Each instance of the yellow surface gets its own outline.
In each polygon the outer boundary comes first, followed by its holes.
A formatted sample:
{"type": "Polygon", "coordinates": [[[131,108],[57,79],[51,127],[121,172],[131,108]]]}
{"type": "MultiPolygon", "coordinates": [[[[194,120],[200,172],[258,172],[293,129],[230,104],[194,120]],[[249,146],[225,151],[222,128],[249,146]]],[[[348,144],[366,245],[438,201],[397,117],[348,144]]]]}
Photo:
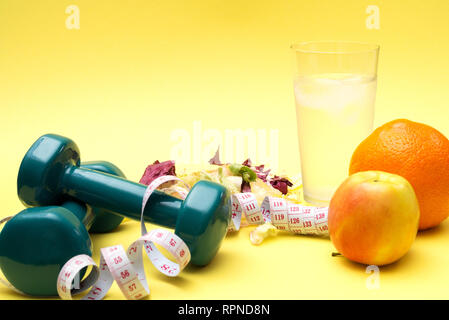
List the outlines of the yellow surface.
{"type": "MultiPolygon", "coordinates": [[[[240,1],[236,0],[184,1],[141,0],[127,1],[48,0],[44,1],[4,0],[0,2],[0,78],[1,216],[9,216],[23,209],[16,195],[16,176],[21,159],[29,146],[40,135],[50,132],[72,137],[80,147],[83,160],[105,159],[117,164],[131,180],[138,180],[149,162],[169,159],[177,142],[175,132],[188,132],[191,156],[183,158],[186,165],[209,158],[216,145],[209,143],[210,136],[198,136],[199,123],[203,132],[224,134],[226,130],[251,128],[269,134],[270,130],[278,130],[279,146],[278,173],[299,174],[300,167],[297,143],[292,79],[293,69],[289,44],[299,40],[353,40],[379,43],[381,47],[375,126],[395,118],[402,117],[432,125],[449,137],[449,61],[447,54],[449,47],[449,2],[445,0],[373,1],[356,0],[240,1]],[[73,3],[80,8],[80,29],[67,30],[65,9],[73,3]],[[380,29],[366,29],[367,5],[377,5],[380,10],[380,29]],[[199,149],[197,136],[203,139],[199,149]]],[[[158,273],[146,262],[152,299],[223,298],[278,299],[321,298],[448,298],[449,224],[447,220],[439,228],[420,234],[408,255],[397,263],[380,269],[380,289],[369,290],[364,266],[353,264],[340,257],[331,257],[333,247],[329,240],[283,234],[256,248],[248,240],[249,228],[227,238],[213,263],[204,269],[189,267],[178,279],[168,279],[158,273]]],[[[96,262],[100,247],[118,244],[128,245],[139,236],[138,222],[128,221],[113,234],[93,236],[96,262]]],[[[6,299],[25,298],[0,287],[0,297],[6,299]]],[[[115,284],[107,297],[121,299],[122,295],[115,284]]],[[[242,154],[232,160],[245,160],[242,154]]]]}

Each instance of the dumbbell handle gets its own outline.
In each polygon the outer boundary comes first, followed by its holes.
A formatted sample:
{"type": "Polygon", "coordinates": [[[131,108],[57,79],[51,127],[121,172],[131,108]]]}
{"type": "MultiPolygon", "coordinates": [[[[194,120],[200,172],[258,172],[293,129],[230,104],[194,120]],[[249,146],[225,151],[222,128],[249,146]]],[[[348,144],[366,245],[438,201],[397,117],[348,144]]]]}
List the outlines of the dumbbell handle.
{"type": "Polygon", "coordinates": [[[69,201],[65,201],[61,206],[73,213],[80,221],[85,227],[88,232],[91,227],[94,221],[95,217],[90,207],[80,202],[71,200],[69,201]]]}
{"type": "MultiPolygon", "coordinates": [[[[90,205],[113,211],[131,219],[140,220],[143,197],[147,186],[130,181],[120,177],[77,166],[68,166],[65,171],[60,187],[66,194],[90,205]]],[[[168,195],[156,190],[152,194],[146,205],[143,216],[146,222],[157,224],[169,228],[175,228],[178,214],[181,208],[182,200],[168,195]]]]}

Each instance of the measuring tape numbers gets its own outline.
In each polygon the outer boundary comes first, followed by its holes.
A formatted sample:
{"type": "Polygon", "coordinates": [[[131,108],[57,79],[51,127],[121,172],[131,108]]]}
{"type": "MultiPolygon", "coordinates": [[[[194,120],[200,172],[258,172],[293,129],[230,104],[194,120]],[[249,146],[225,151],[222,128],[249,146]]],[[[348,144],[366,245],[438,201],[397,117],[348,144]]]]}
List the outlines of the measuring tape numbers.
{"type": "MultiPolygon", "coordinates": [[[[142,236],[130,245],[126,252],[121,245],[117,245],[101,249],[100,266],[96,265],[92,258],[87,255],[79,255],[72,258],[65,264],[58,275],[57,288],[59,296],[63,299],[71,299],[75,295],[91,288],[89,292],[81,299],[86,300],[101,300],[106,294],[115,280],[126,299],[136,300],[148,296],[150,292],[143,264],[142,247],[153,265],[162,273],[170,277],[176,277],[188,264],[191,257],[189,249],[182,239],[173,233],[163,229],[153,229],[148,233],[143,219],[143,214],[145,206],[152,193],[160,186],[169,181],[181,180],[174,176],[162,176],[150,183],[145,192],[142,203],[141,216],[141,230],[142,236]],[[89,266],[93,267],[88,276],[79,283],[74,285],[74,281],[82,269],[89,266]],[[155,244],[159,245],[168,251],[176,262],[171,261],[160,252],[155,244]]],[[[180,198],[185,198],[188,192],[179,187],[175,190],[180,198]]],[[[185,184],[188,190],[190,188],[185,184]]]]}
{"type": "Polygon", "coordinates": [[[266,223],[272,223],[277,229],[289,231],[298,234],[309,234],[323,236],[328,236],[328,207],[318,207],[306,206],[290,202],[282,198],[272,197],[266,196],[259,207],[256,197],[253,193],[240,193],[232,195],[232,216],[230,225],[228,231],[236,231],[240,230],[242,215],[250,225],[260,225],[266,223]]]}

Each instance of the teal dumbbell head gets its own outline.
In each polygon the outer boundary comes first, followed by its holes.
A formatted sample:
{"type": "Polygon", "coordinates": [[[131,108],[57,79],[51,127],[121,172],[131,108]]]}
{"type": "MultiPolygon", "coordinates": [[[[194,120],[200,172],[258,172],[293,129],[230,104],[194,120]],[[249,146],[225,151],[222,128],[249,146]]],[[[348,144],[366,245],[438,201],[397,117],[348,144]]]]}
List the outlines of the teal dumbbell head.
{"type": "MultiPolygon", "coordinates": [[[[124,218],[104,209],[87,206],[77,201],[67,200],[60,206],[50,206],[29,208],[22,211],[7,222],[0,234],[0,268],[7,279],[17,289],[27,294],[37,296],[50,296],[57,295],[56,280],[60,270],[67,261],[75,255],[83,254],[92,255],[92,243],[87,231],[102,232],[107,232],[116,228],[124,218]]],[[[108,162],[101,161],[83,163],[83,167],[121,176],[124,176],[120,169],[108,162]]],[[[82,271],[80,277],[84,276],[82,271]]]]}
{"type": "MultiPolygon", "coordinates": [[[[80,153],[78,148],[72,140],[58,135],[49,134],[41,137],[32,145],[23,159],[19,170],[18,181],[18,196],[26,206],[46,206],[61,203],[66,199],[76,199],[91,206],[108,210],[136,220],[140,220],[141,205],[147,186],[109,174],[86,168],[80,167],[80,153]]],[[[144,211],[144,221],[175,229],[175,233],[185,241],[191,252],[192,263],[198,265],[205,265],[209,263],[217,252],[226,233],[231,214],[230,195],[226,188],[221,185],[208,181],[201,181],[195,184],[184,201],[165,194],[156,190],[149,199],[144,211]]]]}
{"type": "MultiPolygon", "coordinates": [[[[0,234],[0,268],[7,279],[15,288],[29,295],[44,296],[50,296],[57,295],[56,280],[60,270],[69,259],[78,254],[85,254],[91,256],[91,242],[88,232],[77,216],[67,209],[61,206],[49,206],[30,208],[23,210],[6,223],[0,234]]],[[[85,207],[71,202],[70,207],[81,206],[76,210],[85,211],[85,207]]]]}

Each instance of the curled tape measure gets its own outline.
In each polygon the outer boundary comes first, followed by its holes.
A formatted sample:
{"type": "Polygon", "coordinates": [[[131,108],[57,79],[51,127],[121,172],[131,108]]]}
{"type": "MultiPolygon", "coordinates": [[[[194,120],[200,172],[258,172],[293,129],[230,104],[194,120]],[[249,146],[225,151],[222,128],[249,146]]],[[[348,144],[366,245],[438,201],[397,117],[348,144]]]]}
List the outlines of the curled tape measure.
{"type": "Polygon", "coordinates": [[[232,220],[228,231],[238,231],[241,226],[242,213],[249,225],[260,225],[266,223],[270,223],[276,228],[280,230],[284,230],[299,234],[310,234],[324,236],[328,235],[328,207],[318,207],[306,206],[290,202],[285,199],[266,196],[260,206],[257,202],[256,196],[252,193],[239,193],[232,196],[232,220]]]}
{"type": "MultiPolygon", "coordinates": [[[[176,235],[164,229],[153,229],[148,233],[144,223],[143,214],[145,206],[153,191],[169,181],[180,181],[185,185],[186,189],[176,186],[168,188],[160,188],[161,191],[173,194],[183,199],[187,196],[189,187],[180,179],[174,176],[163,176],[154,180],[147,188],[143,197],[141,213],[141,237],[131,244],[126,251],[119,245],[102,248],[99,266],[88,255],[79,255],[72,258],[65,264],[58,275],[57,288],[59,296],[63,299],[72,299],[72,296],[91,288],[89,292],[81,299],[86,300],[98,300],[104,297],[115,280],[126,299],[140,299],[149,296],[150,292],[143,265],[142,246],[153,265],[166,276],[175,277],[186,267],[190,260],[190,252],[186,244],[176,235]],[[81,281],[77,281],[81,270],[91,265],[91,270],[88,276],[81,281]],[[171,261],[160,252],[155,244],[160,245],[170,253],[176,262],[171,261]]],[[[249,225],[260,225],[259,228],[266,227],[264,232],[273,231],[270,228],[302,234],[328,235],[328,207],[311,207],[289,202],[285,198],[265,197],[260,206],[254,193],[239,193],[232,196],[232,213],[229,225],[228,232],[238,231],[242,225],[242,215],[249,225]]]]}
{"type": "MultiPolygon", "coordinates": [[[[99,300],[104,297],[115,280],[126,299],[140,299],[149,295],[150,293],[143,266],[142,251],[143,247],[152,264],[161,272],[167,276],[175,277],[186,267],[190,260],[190,252],[186,244],[176,235],[164,229],[154,229],[147,233],[143,218],[143,212],[146,204],[153,191],[163,184],[169,181],[183,181],[174,176],[163,176],[154,180],[147,188],[143,197],[141,213],[141,230],[142,236],[129,246],[126,252],[121,245],[112,246],[101,249],[100,267],[96,265],[92,258],[86,255],[79,255],[72,258],[65,264],[58,275],[57,288],[59,296],[63,299],[72,299],[72,296],[91,288],[91,290],[81,299],[86,300],[99,300]],[[92,270],[86,278],[72,288],[74,281],[82,269],[92,265],[92,270]],[[174,257],[176,263],[165,257],[157,248],[155,244],[162,246],[174,257]]],[[[180,197],[185,198],[187,194],[185,189],[177,187],[176,191],[180,197]]],[[[184,185],[189,189],[188,185],[184,185]]]]}

